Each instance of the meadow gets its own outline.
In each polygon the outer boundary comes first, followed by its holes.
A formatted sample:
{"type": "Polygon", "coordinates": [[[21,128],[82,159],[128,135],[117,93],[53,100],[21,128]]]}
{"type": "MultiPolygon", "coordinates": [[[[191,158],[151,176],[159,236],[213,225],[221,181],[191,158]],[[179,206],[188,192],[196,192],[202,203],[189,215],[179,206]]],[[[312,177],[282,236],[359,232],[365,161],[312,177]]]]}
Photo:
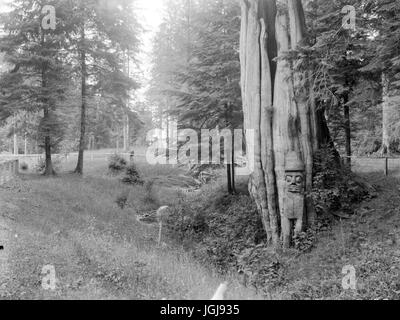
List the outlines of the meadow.
{"type": "MultiPolygon", "coordinates": [[[[221,282],[230,281],[229,299],[261,299],[253,291],[241,285],[235,277],[226,276],[222,277],[211,269],[201,265],[181,248],[165,244],[161,247],[156,246],[157,228],[140,224],[135,217],[136,213],[154,209],[156,205],[148,202],[149,196],[143,186],[128,187],[115,178],[107,174],[107,162],[103,158],[93,161],[89,159],[85,162],[86,174],[83,178],[68,173],[73,166],[73,160],[63,164],[61,172],[55,178],[45,178],[33,173],[24,174],[12,182],[2,187],[0,192],[1,218],[7,225],[9,237],[4,246],[8,257],[8,269],[13,274],[0,287],[0,299],[195,299],[209,299],[221,282]],[[50,264],[55,267],[57,282],[56,290],[45,291],[42,287],[42,267],[50,264]],[[123,210],[116,203],[116,199],[122,194],[127,194],[129,198],[129,207],[123,210]]],[[[142,174],[150,177],[166,180],[179,172],[163,166],[151,167],[139,164],[142,174]]],[[[164,191],[162,199],[169,199],[168,203],[173,203],[177,196],[177,191],[170,191],[167,195],[164,191]]]]}
{"type": "Polygon", "coordinates": [[[209,300],[219,284],[225,281],[229,283],[226,299],[398,299],[400,294],[399,208],[400,200],[398,178],[385,177],[380,173],[369,173],[363,176],[377,188],[377,195],[356,206],[354,216],[344,219],[333,219],[312,236],[311,245],[308,238],[301,240],[310,247],[306,250],[292,249],[285,252],[273,253],[261,244],[252,246],[241,243],[252,238],[257,222],[255,210],[246,193],[246,179],[238,179],[238,196],[226,196],[224,176],[204,186],[194,194],[182,193],[188,184],[184,169],[167,166],[150,166],[138,157],[135,161],[138,170],[144,179],[154,183],[134,186],[123,184],[119,176],[111,175],[108,170],[108,158],[98,153],[92,156],[88,154],[85,163],[86,174],[82,177],[72,174],[75,162],[73,158],[61,163],[58,176],[46,178],[29,170],[0,188],[0,239],[5,248],[1,253],[0,299],[128,299],[209,300]],[[157,245],[158,229],[156,224],[144,225],[137,220],[138,215],[153,212],[161,205],[170,205],[190,225],[172,220],[172,228],[164,230],[162,246],[157,245]],[[343,290],[343,268],[350,265],[357,269],[357,290],[343,290]],[[54,266],[57,281],[55,290],[43,290],[43,266],[54,266]],[[246,261],[244,272],[238,273],[233,253],[240,245],[246,261]],[[200,218],[201,224],[217,229],[206,233],[193,233],[192,221],[200,218]],[[123,210],[118,202],[121,197],[127,199],[123,210]]]}

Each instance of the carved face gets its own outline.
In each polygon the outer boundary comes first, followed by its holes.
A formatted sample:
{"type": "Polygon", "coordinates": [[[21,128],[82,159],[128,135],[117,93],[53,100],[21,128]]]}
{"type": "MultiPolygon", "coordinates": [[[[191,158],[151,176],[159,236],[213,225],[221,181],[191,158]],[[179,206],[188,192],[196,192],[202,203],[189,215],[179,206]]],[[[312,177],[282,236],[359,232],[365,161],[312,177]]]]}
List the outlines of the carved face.
{"type": "Polygon", "coordinates": [[[302,193],[304,189],[304,177],[302,172],[288,172],[287,171],[285,180],[286,178],[287,191],[293,193],[302,193]]]}

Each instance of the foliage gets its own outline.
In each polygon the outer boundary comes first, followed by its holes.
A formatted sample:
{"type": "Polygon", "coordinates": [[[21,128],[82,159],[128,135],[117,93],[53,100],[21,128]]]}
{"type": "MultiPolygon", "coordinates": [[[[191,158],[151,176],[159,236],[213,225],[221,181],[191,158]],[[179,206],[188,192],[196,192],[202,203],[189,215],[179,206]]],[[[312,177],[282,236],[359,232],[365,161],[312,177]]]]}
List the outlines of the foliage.
{"type": "Polygon", "coordinates": [[[114,144],[114,138],[120,138],[122,126],[126,116],[131,126],[140,130],[142,125],[139,115],[131,110],[132,106],[129,102],[133,90],[137,89],[139,85],[132,67],[136,62],[139,49],[139,39],[142,29],[137,19],[133,1],[115,0],[111,6],[95,0],[56,0],[51,2],[57,12],[57,25],[55,30],[43,30],[41,26],[43,1],[35,0],[18,0],[13,2],[12,9],[8,14],[1,15],[0,24],[4,30],[0,37],[0,62],[1,66],[0,83],[2,90],[0,97],[0,120],[13,119],[12,126],[7,127],[19,136],[27,137],[28,144],[45,148],[47,153],[57,152],[59,148],[76,151],[78,144],[87,144],[90,137],[93,146],[108,147],[114,144]],[[84,100],[87,108],[83,123],[88,126],[85,137],[80,140],[81,115],[80,108],[84,100]],[[85,97],[82,97],[82,78],[85,78],[85,97]]]}
{"type": "Polygon", "coordinates": [[[305,231],[293,237],[294,248],[300,252],[304,253],[311,252],[313,248],[314,248],[316,244],[318,239],[318,235],[331,229],[332,220],[326,217],[322,218],[320,217],[315,223],[314,225],[309,228],[305,231]]]}
{"type": "Polygon", "coordinates": [[[141,178],[138,170],[135,164],[134,163],[130,163],[125,169],[125,173],[122,179],[122,182],[126,184],[133,185],[142,185],[145,183],[144,182],[141,178]]]}
{"type": "Polygon", "coordinates": [[[285,268],[281,256],[263,244],[260,244],[247,248],[238,256],[239,274],[243,275],[245,283],[252,286],[263,293],[263,295],[268,296],[270,292],[280,286],[284,285],[285,281],[285,268]]]}
{"type": "Polygon", "coordinates": [[[353,213],[353,205],[360,202],[369,196],[369,191],[356,176],[352,174],[350,170],[346,167],[341,165],[338,161],[336,153],[329,146],[325,146],[316,153],[314,159],[314,166],[313,189],[312,196],[316,210],[319,215],[324,215],[339,211],[346,213],[353,213]]]}
{"type": "Polygon", "coordinates": [[[173,209],[168,221],[168,232],[171,237],[183,242],[186,246],[195,248],[195,254],[198,259],[211,263],[220,271],[237,268],[237,259],[236,255],[240,254],[245,248],[262,243],[264,239],[264,234],[262,224],[255,205],[249,197],[244,195],[236,196],[222,196],[218,191],[218,195],[212,197],[210,194],[200,194],[201,200],[187,200],[182,197],[173,209]]]}
{"type": "Polygon", "coordinates": [[[126,169],[127,163],[127,161],[121,156],[117,154],[113,154],[109,159],[108,168],[110,173],[115,174],[121,173],[122,171],[126,169]]]}
{"type": "Polygon", "coordinates": [[[154,43],[154,53],[153,82],[149,94],[150,98],[157,103],[161,110],[165,111],[178,121],[180,125],[197,129],[206,128],[214,128],[218,125],[225,127],[231,126],[239,129],[242,124],[240,81],[239,44],[240,22],[240,8],[236,1],[189,0],[186,4],[182,1],[168,3],[167,9],[170,14],[166,17],[154,43]],[[186,30],[186,34],[182,34],[181,30],[186,30]]]}

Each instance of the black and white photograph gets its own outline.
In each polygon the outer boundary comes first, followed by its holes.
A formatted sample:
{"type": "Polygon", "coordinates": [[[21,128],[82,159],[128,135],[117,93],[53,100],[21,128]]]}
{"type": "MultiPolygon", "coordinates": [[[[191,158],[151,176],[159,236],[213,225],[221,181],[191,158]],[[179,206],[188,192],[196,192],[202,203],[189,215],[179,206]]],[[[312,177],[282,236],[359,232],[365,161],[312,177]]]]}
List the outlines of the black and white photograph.
{"type": "Polygon", "coordinates": [[[270,301],[400,301],[400,0],[0,0],[0,301],[125,301],[156,303],[147,309],[161,319],[217,319],[222,317],[250,319],[241,302],[265,309],[270,301]]]}

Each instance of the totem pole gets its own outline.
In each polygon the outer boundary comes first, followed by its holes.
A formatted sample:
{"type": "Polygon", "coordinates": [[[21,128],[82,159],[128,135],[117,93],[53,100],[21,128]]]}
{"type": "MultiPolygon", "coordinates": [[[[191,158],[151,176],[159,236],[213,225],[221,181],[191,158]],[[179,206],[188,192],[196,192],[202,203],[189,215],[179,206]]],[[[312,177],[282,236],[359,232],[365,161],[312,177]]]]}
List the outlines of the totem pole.
{"type": "Polygon", "coordinates": [[[286,157],[285,166],[285,198],[283,210],[282,225],[283,244],[286,249],[290,246],[293,234],[296,235],[302,231],[303,223],[303,218],[305,214],[305,165],[296,152],[289,152],[286,157]]]}

